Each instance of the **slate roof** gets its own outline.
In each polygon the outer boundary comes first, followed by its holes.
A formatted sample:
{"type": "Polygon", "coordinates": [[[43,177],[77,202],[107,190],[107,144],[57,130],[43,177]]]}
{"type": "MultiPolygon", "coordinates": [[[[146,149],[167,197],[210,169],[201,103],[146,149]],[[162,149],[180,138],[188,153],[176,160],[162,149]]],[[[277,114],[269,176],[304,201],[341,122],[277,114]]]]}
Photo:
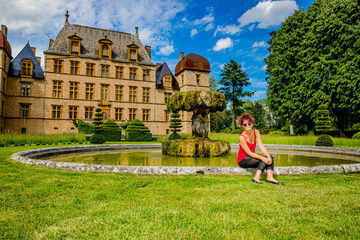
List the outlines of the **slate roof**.
{"type": "Polygon", "coordinates": [[[150,57],[144,47],[139,38],[137,33],[133,34],[110,30],[101,29],[73,24],[65,24],[53,43],[46,52],[55,53],[68,54],[70,41],[69,40],[69,36],[73,36],[75,35],[81,38],[81,48],[80,53],[82,56],[95,57],[99,57],[99,40],[103,40],[106,39],[112,41],[112,59],[115,60],[128,61],[128,48],[127,46],[133,43],[139,47],[138,52],[138,59],[139,63],[149,64],[153,64],[150,57]]]}
{"type": "Polygon", "coordinates": [[[10,64],[10,75],[12,76],[16,76],[16,77],[20,76],[21,68],[21,61],[24,59],[28,59],[32,61],[34,66],[33,71],[33,77],[36,78],[40,79],[44,79],[44,72],[34,54],[29,43],[28,42],[25,46],[10,64]]]}
{"type": "Polygon", "coordinates": [[[170,74],[172,78],[172,88],[175,90],[180,90],[179,85],[175,77],[174,76],[165,61],[157,70],[156,73],[156,87],[159,88],[164,88],[163,77],[168,74],[170,74]]]}

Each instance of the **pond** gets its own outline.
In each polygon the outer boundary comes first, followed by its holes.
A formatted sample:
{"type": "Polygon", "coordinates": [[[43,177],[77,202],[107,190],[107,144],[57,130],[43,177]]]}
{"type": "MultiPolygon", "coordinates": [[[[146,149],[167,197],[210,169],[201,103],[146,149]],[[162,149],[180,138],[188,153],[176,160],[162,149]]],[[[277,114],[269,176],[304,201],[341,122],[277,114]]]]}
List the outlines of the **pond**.
{"type": "MultiPolygon", "coordinates": [[[[108,165],[131,166],[222,166],[224,167],[237,166],[237,155],[238,149],[232,149],[230,154],[219,157],[176,157],[162,154],[160,149],[126,149],[114,150],[92,151],[72,153],[47,156],[42,156],[41,159],[46,160],[80,163],[108,165]]],[[[293,150],[272,150],[270,151],[274,159],[276,167],[285,166],[306,166],[310,167],[322,165],[329,165],[348,164],[359,163],[360,161],[358,156],[336,154],[293,150]]]]}

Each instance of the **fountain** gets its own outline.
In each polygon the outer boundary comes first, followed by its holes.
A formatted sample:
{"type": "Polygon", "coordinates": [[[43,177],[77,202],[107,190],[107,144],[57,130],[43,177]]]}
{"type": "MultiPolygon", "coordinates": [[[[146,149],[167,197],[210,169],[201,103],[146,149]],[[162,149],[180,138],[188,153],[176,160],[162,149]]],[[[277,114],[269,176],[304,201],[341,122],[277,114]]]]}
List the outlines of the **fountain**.
{"type": "Polygon", "coordinates": [[[226,108],[226,103],[225,96],[221,93],[206,91],[189,91],[187,92],[180,92],[170,97],[168,106],[172,112],[184,111],[193,112],[192,121],[192,138],[185,140],[171,140],[167,141],[162,144],[162,150],[163,154],[178,156],[200,157],[219,156],[230,152],[230,143],[225,141],[214,141],[208,138],[210,125],[209,118],[209,113],[213,112],[222,111],[226,108]]]}

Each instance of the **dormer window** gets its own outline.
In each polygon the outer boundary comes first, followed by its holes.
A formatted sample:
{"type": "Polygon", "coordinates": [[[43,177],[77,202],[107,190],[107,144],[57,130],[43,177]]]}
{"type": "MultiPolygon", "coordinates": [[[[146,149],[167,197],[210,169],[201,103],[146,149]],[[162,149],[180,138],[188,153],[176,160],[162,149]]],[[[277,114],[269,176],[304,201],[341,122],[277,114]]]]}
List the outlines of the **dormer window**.
{"type": "Polygon", "coordinates": [[[105,35],[105,39],[103,39],[99,40],[99,56],[100,58],[111,59],[112,57],[112,41],[110,41],[105,35]]]}
{"type": "Polygon", "coordinates": [[[69,43],[69,54],[74,55],[80,55],[81,49],[81,41],[82,39],[78,36],[76,34],[68,37],[70,42],[69,43]]]}
{"type": "Polygon", "coordinates": [[[21,62],[21,75],[26,76],[27,76],[31,77],[33,73],[33,62],[31,60],[27,59],[23,59],[21,62]]]}
{"type": "Polygon", "coordinates": [[[170,74],[168,74],[163,77],[164,87],[167,88],[171,88],[172,86],[172,81],[171,81],[172,79],[170,74]]]}
{"type": "Polygon", "coordinates": [[[138,62],[138,48],[139,48],[136,44],[132,43],[134,44],[131,44],[127,46],[128,48],[128,61],[138,62]]]}

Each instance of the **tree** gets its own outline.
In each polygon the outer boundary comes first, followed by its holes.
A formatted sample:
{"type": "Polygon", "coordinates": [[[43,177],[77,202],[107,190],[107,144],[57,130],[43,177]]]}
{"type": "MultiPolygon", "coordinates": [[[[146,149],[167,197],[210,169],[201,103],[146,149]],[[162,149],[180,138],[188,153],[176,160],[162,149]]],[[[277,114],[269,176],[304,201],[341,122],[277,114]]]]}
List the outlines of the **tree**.
{"type": "Polygon", "coordinates": [[[245,111],[250,113],[254,116],[257,126],[258,129],[262,129],[267,126],[266,125],[265,115],[266,113],[263,105],[264,103],[259,100],[257,100],[253,102],[247,99],[244,105],[244,109],[245,111]]]}
{"type": "Polygon", "coordinates": [[[177,133],[181,131],[182,126],[180,117],[181,115],[177,112],[171,114],[171,118],[170,121],[171,123],[169,127],[172,130],[169,130],[173,133],[169,136],[169,140],[172,140],[181,139],[181,136],[177,133]]]}
{"type": "Polygon", "coordinates": [[[250,85],[250,81],[247,75],[241,68],[241,64],[238,64],[235,60],[230,60],[230,62],[225,64],[221,74],[222,78],[219,83],[222,87],[218,91],[224,94],[226,98],[227,102],[231,102],[232,106],[232,131],[235,132],[235,109],[243,104],[244,101],[240,99],[246,96],[252,96],[254,92],[244,92],[244,87],[250,85]]]}
{"type": "Polygon", "coordinates": [[[292,16],[288,17],[277,31],[271,33],[269,55],[265,60],[267,65],[268,83],[268,90],[267,95],[270,109],[277,112],[282,118],[286,119],[298,127],[306,125],[308,130],[313,129],[317,107],[320,101],[327,105],[335,117],[334,122],[340,131],[340,136],[344,135],[344,129],[359,121],[360,111],[360,56],[358,52],[360,45],[358,37],[360,33],[360,7],[357,0],[317,0],[306,12],[302,9],[295,12],[292,16]]]}

